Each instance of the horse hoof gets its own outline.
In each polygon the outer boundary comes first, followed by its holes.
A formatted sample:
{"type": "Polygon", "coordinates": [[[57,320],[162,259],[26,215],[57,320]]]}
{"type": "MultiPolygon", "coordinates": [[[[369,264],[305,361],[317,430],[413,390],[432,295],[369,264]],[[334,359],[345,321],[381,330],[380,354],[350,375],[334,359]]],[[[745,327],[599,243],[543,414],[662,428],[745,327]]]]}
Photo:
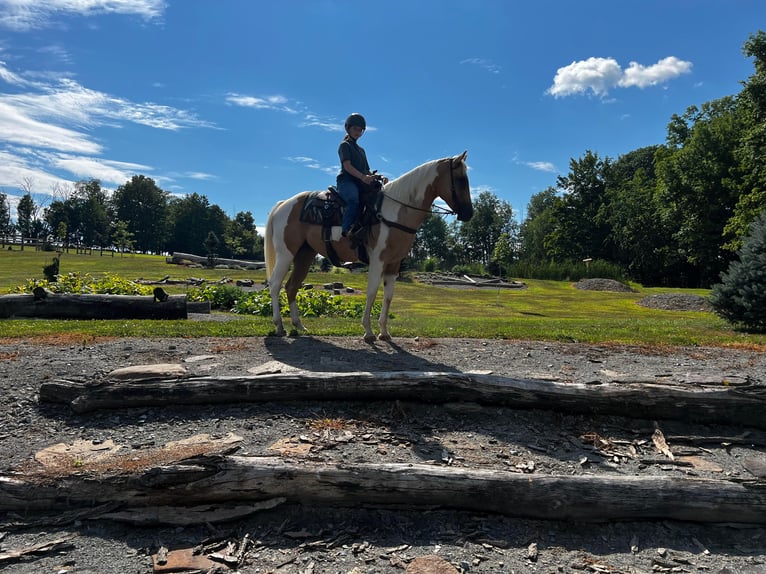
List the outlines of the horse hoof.
{"type": "Polygon", "coordinates": [[[379,340],[384,341],[390,342],[392,339],[392,337],[388,334],[380,334],[378,337],[379,340]]]}
{"type": "Polygon", "coordinates": [[[373,335],[366,335],[364,338],[364,342],[367,343],[374,343],[376,339],[377,338],[373,335]]]}

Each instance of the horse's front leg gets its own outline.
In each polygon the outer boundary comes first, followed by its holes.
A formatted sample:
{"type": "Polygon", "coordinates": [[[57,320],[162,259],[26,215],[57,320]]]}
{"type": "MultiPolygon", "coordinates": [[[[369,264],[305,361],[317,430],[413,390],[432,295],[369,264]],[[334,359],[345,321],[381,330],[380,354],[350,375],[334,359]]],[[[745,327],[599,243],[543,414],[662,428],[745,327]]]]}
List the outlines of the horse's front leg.
{"type": "Polygon", "coordinates": [[[368,343],[374,342],[376,337],[371,327],[371,315],[372,309],[377,293],[381,278],[380,267],[371,263],[368,273],[368,281],[366,295],[366,303],[362,321],[362,324],[365,330],[364,340],[368,343]]]}
{"type": "Polygon", "coordinates": [[[381,312],[379,318],[379,323],[380,331],[378,338],[386,341],[390,341],[391,337],[388,331],[387,326],[390,305],[393,298],[396,280],[398,274],[398,270],[397,273],[390,274],[390,273],[385,274],[383,278],[383,299],[381,307],[381,312]]]}

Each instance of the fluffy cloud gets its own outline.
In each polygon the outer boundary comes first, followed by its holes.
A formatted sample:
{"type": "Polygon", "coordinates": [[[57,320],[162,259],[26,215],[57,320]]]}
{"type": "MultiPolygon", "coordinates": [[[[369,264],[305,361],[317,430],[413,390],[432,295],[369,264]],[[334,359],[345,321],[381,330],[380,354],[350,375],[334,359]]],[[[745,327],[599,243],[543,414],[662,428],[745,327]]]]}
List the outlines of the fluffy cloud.
{"type": "Polygon", "coordinates": [[[598,58],[592,57],[585,60],[577,61],[558,69],[552,85],[545,93],[557,97],[562,97],[589,93],[602,97],[607,95],[610,89],[618,87],[624,88],[631,87],[643,88],[663,83],[691,71],[692,63],[672,56],[663,59],[650,66],[644,66],[636,62],[631,62],[625,71],[614,58],[598,58]]]}

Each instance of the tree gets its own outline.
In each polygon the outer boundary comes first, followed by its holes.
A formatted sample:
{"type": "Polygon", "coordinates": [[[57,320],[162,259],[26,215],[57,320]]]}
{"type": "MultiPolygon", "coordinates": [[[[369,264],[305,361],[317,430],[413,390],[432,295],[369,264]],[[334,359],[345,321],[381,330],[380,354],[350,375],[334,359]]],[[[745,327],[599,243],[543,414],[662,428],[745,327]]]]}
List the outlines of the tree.
{"type": "MultiPolygon", "coordinates": [[[[170,238],[167,244],[168,251],[175,251],[193,253],[198,253],[204,248],[204,244],[209,232],[213,232],[219,237],[224,236],[228,219],[218,206],[211,206],[206,196],[194,193],[180,198],[176,198],[171,201],[169,207],[169,220],[171,224],[170,238]]],[[[227,253],[222,249],[219,255],[227,253]]]]}
{"type": "Polygon", "coordinates": [[[722,249],[724,229],[737,202],[737,190],[731,179],[732,170],[736,164],[734,153],[742,126],[734,98],[727,97],[703,104],[701,108],[689,107],[684,118],[689,124],[689,133],[681,147],[666,146],[658,150],[656,164],[658,203],[661,207],[659,215],[672,230],[672,236],[680,260],[688,265],[683,274],[687,286],[707,286],[715,282],[731,258],[731,254],[722,249]]]}
{"type": "Polygon", "coordinates": [[[738,253],[739,259],[731,262],[728,269],[721,277],[721,283],[714,285],[711,292],[710,301],[716,313],[731,323],[756,331],[762,332],[766,331],[766,209],[751,226],[749,234],[745,238],[741,249],[738,253]]]}
{"type": "Polygon", "coordinates": [[[499,199],[489,191],[483,191],[474,203],[474,213],[472,219],[461,223],[459,235],[461,240],[465,244],[472,261],[477,261],[483,265],[488,265],[491,259],[498,241],[503,234],[515,235],[516,231],[511,204],[499,199]]]}
{"type": "Polygon", "coordinates": [[[111,218],[109,211],[110,207],[106,195],[102,190],[98,179],[92,179],[86,182],[82,181],[77,183],[75,195],[76,207],[78,214],[80,241],[87,246],[97,245],[102,248],[109,243],[109,230],[111,218]]]}
{"type": "Polygon", "coordinates": [[[410,253],[412,259],[412,263],[416,266],[422,266],[425,261],[429,259],[433,259],[439,261],[439,267],[443,268],[447,266],[447,261],[449,257],[448,225],[443,218],[435,214],[429,214],[417,231],[414,243],[410,253]]]}
{"type": "Polygon", "coordinates": [[[557,193],[556,189],[552,187],[548,188],[532,196],[527,206],[527,215],[520,227],[520,258],[530,263],[539,263],[547,261],[549,257],[545,245],[545,238],[551,233],[555,226],[553,214],[553,207],[557,193]]]}
{"type": "Polygon", "coordinates": [[[554,222],[554,228],[545,238],[545,248],[550,258],[556,261],[577,261],[587,258],[610,260],[614,257],[610,240],[609,228],[602,213],[606,200],[606,191],[611,165],[610,158],[601,159],[597,153],[587,150],[584,156],[578,160],[571,159],[569,175],[557,177],[557,187],[561,194],[554,199],[551,216],[554,222]]]}
{"type": "Polygon", "coordinates": [[[259,236],[255,225],[255,221],[251,211],[237,213],[234,219],[228,222],[224,236],[224,241],[234,258],[252,259],[263,260],[263,238],[259,236]]]}
{"type": "Polygon", "coordinates": [[[634,279],[644,284],[667,284],[668,269],[673,267],[674,261],[670,247],[673,243],[672,234],[658,214],[660,210],[657,199],[654,158],[659,146],[651,146],[632,151],[620,157],[612,164],[610,181],[606,191],[606,201],[601,213],[610,228],[611,240],[615,247],[615,260],[634,279]]]}
{"type": "Polygon", "coordinates": [[[737,164],[733,172],[733,185],[738,189],[738,198],[731,217],[723,230],[728,240],[724,247],[735,252],[739,249],[752,221],[756,219],[766,201],[766,166],[763,160],[766,155],[766,33],[760,31],[748,39],[743,48],[744,55],[754,58],[755,73],[743,84],[744,88],[737,98],[738,110],[742,118],[742,128],[739,143],[734,153],[737,164]]]}
{"type": "Polygon", "coordinates": [[[123,221],[115,221],[111,234],[113,243],[120,253],[122,258],[123,253],[133,249],[132,233],[128,231],[127,223],[123,221]]]}
{"type": "Polygon", "coordinates": [[[55,231],[56,237],[68,251],[71,240],[71,235],[72,229],[76,229],[79,223],[76,221],[77,215],[75,212],[72,200],[70,199],[65,201],[57,200],[53,201],[44,211],[44,218],[50,228],[55,231]]]}
{"type": "Polygon", "coordinates": [[[29,192],[22,196],[17,206],[17,227],[21,236],[22,241],[20,249],[24,250],[24,241],[34,236],[34,219],[37,209],[34,200],[29,192]]]}
{"type": "Polygon", "coordinates": [[[143,252],[153,252],[158,253],[162,251],[168,236],[168,208],[169,194],[157,186],[152,179],[142,175],[134,175],[131,180],[120,186],[115,190],[111,201],[114,211],[114,219],[126,222],[129,231],[135,239],[136,249],[143,252]]]}
{"type": "Polygon", "coordinates": [[[6,194],[0,192],[0,246],[5,246],[6,240],[10,240],[10,237],[14,230],[14,227],[11,222],[11,207],[6,194]]]}

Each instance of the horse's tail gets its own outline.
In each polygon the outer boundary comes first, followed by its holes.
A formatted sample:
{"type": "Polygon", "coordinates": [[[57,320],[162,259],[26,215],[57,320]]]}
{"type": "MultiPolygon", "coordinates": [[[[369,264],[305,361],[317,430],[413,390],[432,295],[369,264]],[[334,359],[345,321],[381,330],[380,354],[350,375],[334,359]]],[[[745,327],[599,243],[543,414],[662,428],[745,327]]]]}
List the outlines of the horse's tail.
{"type": "Polygon", "coordinates": [[[273,220],[275,213],[282,202],[278,202],[268,215],[264,239],[264,253],[266,268],[266,275],[267,281],[271,276],[275,267],[276,259],[275,249],[273,235],[273,220]]]}

